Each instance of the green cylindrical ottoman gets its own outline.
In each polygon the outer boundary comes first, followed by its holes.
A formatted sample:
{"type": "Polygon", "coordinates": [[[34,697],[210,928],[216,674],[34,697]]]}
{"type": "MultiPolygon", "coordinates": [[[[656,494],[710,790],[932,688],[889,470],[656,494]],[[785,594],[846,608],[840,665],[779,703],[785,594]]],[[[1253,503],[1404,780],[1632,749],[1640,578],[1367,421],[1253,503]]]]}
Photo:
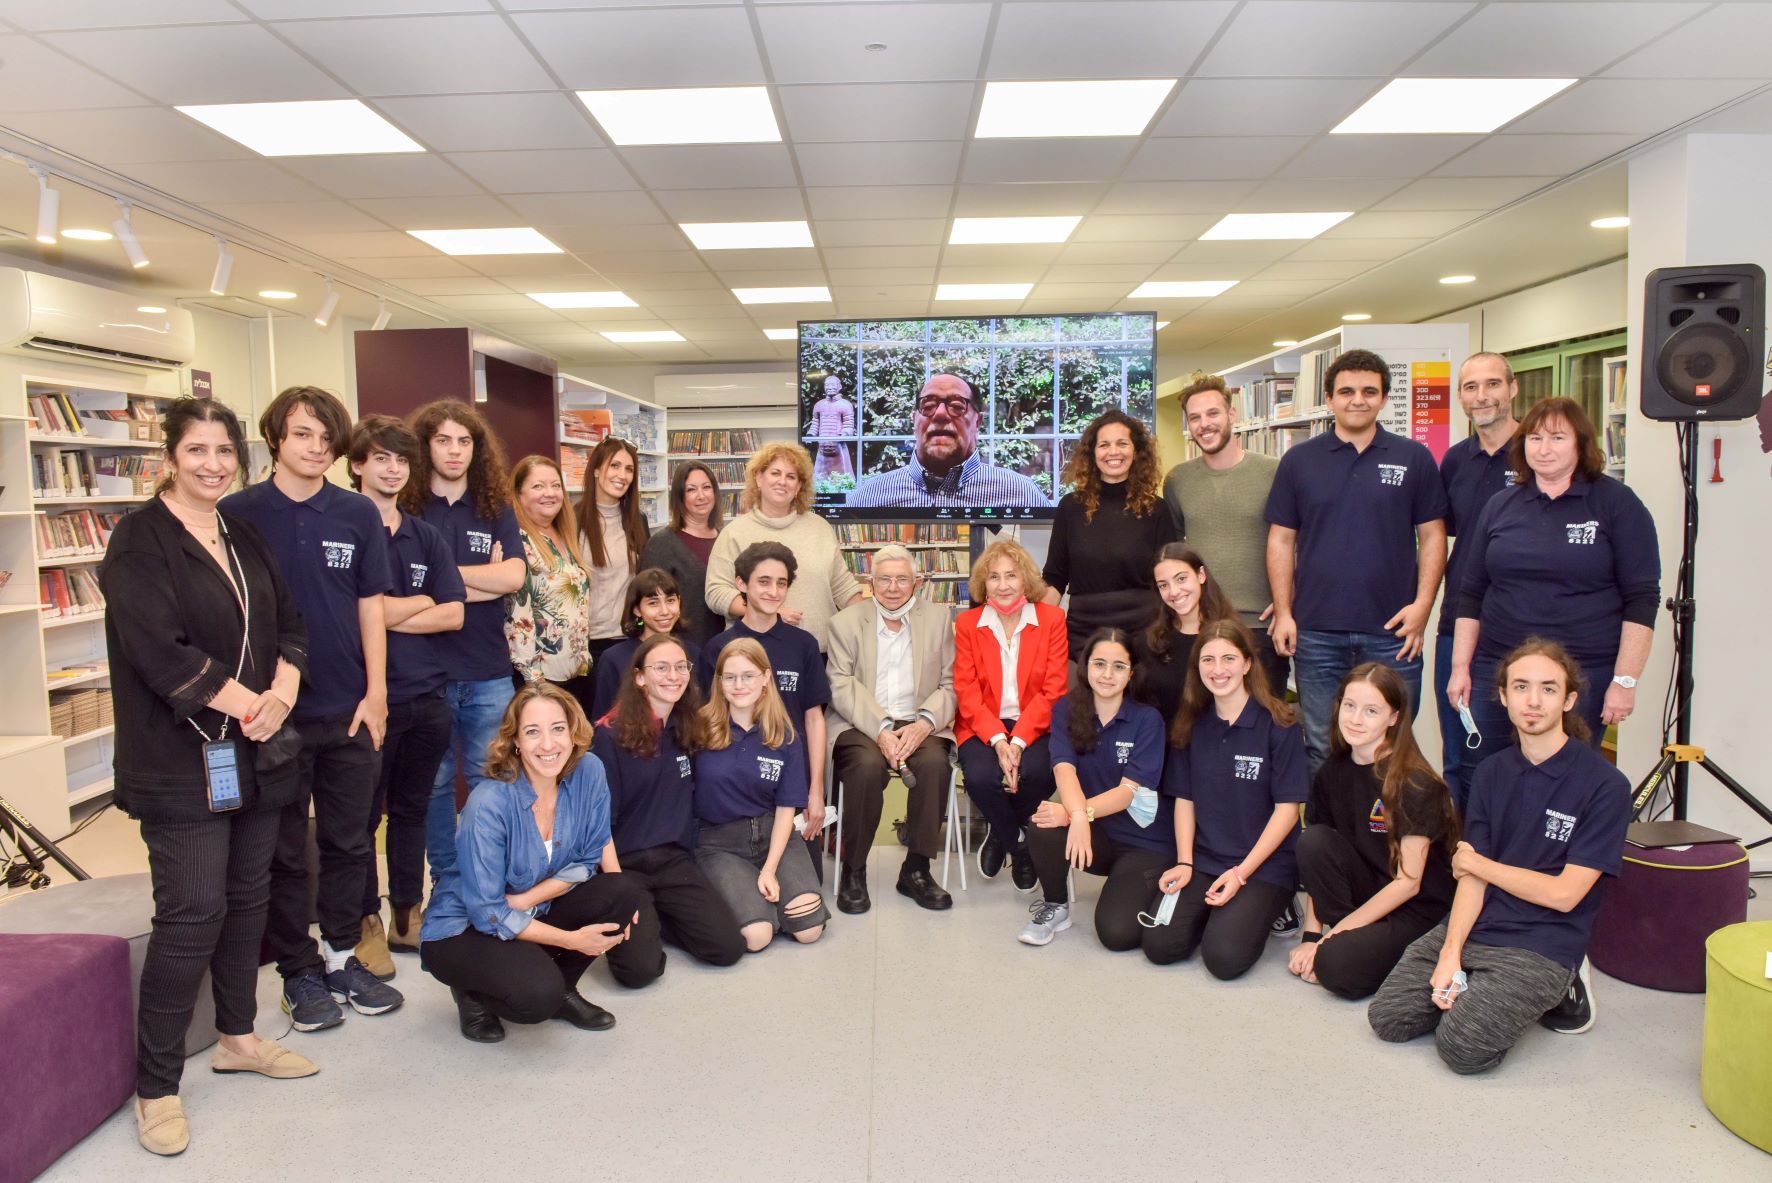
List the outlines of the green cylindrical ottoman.
{"type": "Polygon", "coordinates": [[[1772,921],[1735,924],[1713,933],[1706,942],[1707,983],[1703,1038],[1702,1093],[1705,1104],[1728,1129],[1760,1149],[1772,1152],[1772,979],[1766,978],[1768,953],[1772,953],[1772,921]]]}

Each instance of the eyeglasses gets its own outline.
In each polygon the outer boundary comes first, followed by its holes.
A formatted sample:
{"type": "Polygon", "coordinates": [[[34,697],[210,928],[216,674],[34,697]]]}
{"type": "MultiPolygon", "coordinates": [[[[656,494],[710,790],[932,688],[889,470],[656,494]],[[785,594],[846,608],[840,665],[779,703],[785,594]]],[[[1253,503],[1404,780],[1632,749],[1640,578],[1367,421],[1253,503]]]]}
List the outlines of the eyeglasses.
{"type": "Polygon", "coordinates": [[[755,671],[749,671],[740,673],[724,673],[720,675],[720,681],[722,685],[747,687],[754,684],[761,675],[755,671]]]}
{"type": "Polygon", "coordinates": [[[913,585],[915,581],[915,576],[893,576],[874,575],[871,580],[875,586],[888,588],[905,587],[913,585]]]}
{"type": "Polygon", "coordinates": [[[1091,659],[1088,663],[1088,668],[1091,673],[1106,673],[1110,672],[1117,675],[1124,675],[1130,673],[1131,667],[1127,662],[1109,662],[1103,659],[1091,659]]]}
{"type": "Polygon", "coordinates": [[[948,398],[930,397],[919,399],[915,405],[916,412],[919,416],[927,418],[944,409],[950,418],[958,419],[974,411],[974,406],[970,399],[956,396],[948,398]]]}
{"type": "Polygon", "coordinates": [[[689,673],[691,668],[687,662],[677,662],[675,663],[650,663],[643,667],[646,671],[657,676],[663,676],[669,674],[683,675],[689,673]]]}

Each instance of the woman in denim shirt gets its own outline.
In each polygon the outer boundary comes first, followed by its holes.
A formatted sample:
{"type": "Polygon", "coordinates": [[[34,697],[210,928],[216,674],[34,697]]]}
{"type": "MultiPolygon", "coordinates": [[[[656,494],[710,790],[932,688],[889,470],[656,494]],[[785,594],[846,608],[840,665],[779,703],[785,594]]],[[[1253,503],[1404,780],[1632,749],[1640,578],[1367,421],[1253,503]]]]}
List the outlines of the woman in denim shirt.
{"type": "Polygon", "coordinates": [[[623,879],[611,839],[609,790],[600,761],[586,757],[593,733],[575,699],[559,687],[540,681],[517,691],[487,752],[487,778],[478,782],[462,812],[457,833],[457,864],[438,880],[420,935],[423,968],[449,987],[458,1005],[463,1036],[477,1042],[496,1042],[505,1037],[500,1018],[525,1024],[560,1018],[588,1031],[612,1027],[614,1016],[578,995],[576,982],[595,957],[618,948],[638,919],[639,893],[623,879]]]}

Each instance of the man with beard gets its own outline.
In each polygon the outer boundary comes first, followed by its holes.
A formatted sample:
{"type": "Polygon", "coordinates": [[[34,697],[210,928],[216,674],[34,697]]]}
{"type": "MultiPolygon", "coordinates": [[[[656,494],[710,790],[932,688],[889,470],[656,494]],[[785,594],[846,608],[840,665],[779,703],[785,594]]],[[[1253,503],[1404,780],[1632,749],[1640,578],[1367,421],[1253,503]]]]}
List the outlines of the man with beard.
{"type": "Polygon", "coordinates": [[[957,373],[942,371],[931,374],[920,389],[913,412],[914,451],[908,463],[893,471],[864,479],[848,500],[849,507],[875,508],[1012,507],[1049,507],[1053,502],[1031,479],[1011,469],[987,463],[977,452],[978,436],[985,409],[981,394],[970,380],[957,373]]]}
{"type": "Polygon", "coordinates": [[[1273,612],[1265,557],[1268,532],[1265,509],[1278,464],[1276,457],[1249,452],[1232,430],[1236,415],[1222,378],[1209,374],[1187,386],[1178,394],[1188,433],[1202,454],[1171,469],[1165,483],[1165,498],[1184,541],[1204,559],[1209,576],[1229,599],[1258,641],[1258,658],[1275,694],[1283,697],[1289,676],[1290,659],[1276,651],[1265,624],[1273,612]]]}

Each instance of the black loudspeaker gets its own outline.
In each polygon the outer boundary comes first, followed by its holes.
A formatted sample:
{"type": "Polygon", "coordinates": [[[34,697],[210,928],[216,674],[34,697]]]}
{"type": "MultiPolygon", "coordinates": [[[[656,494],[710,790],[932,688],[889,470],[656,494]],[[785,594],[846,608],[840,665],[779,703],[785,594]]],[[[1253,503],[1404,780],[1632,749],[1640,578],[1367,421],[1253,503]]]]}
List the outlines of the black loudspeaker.
{"type": "Polygon", "coordinates": [[[1735,420],[1755,417],[1760,399],[1759,378],[1765,319],[1765,273],[1759,265],[1745,264],[1658,269],[1650,273],[1645,286],[1641,408],[1645,417],[1660,421],[1735,420]]]}

